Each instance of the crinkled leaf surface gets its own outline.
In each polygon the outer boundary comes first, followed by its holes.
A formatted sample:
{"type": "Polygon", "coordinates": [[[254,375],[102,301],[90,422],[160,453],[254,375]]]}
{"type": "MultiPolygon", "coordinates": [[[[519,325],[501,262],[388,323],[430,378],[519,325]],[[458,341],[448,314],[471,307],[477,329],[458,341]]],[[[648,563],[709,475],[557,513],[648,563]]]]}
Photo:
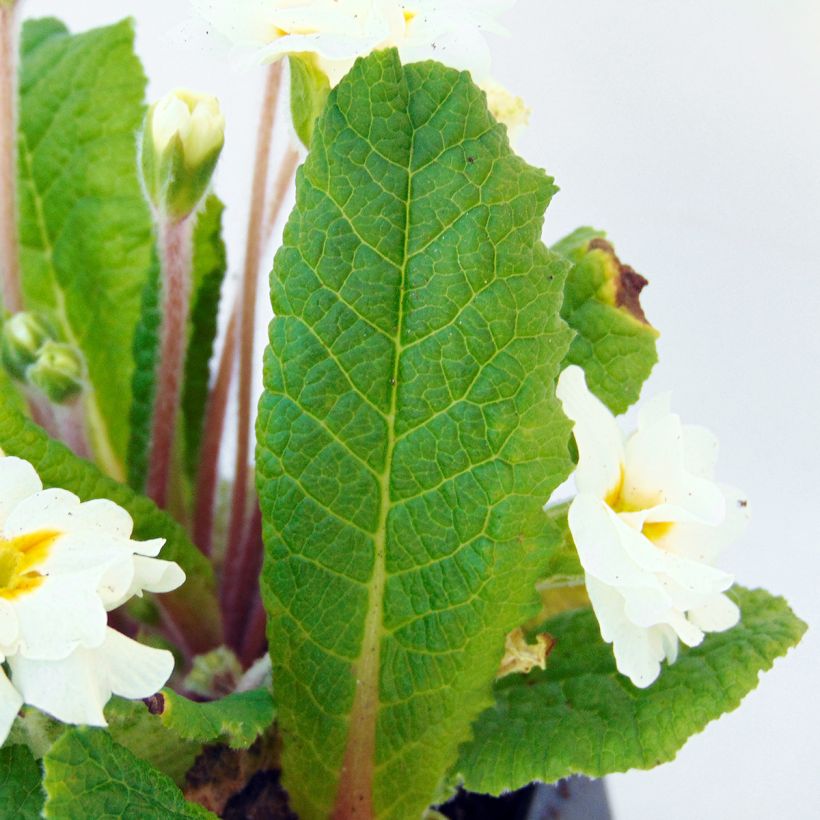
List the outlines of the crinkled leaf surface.
{"type": "Polygon", "coordinates": [[[167,514],[156,507],[150,500],[109,478],[91,464],[77,457],[62,444],[50,439],[43,430],[23,416],[9,397],[0,393],[0,446],[7,454],[25,459],[32,463],[46,487],[59,487],[73,492],[84,501],[106,497],[130,512],[135,524],[134,538],[141,540],[164,538],[167,542],[159,557],[180,563],[188,578],[178,590],[156,597],[158,604],[171,615],[196,649],[202,651],[212,648],[221,642],[220,618],[216,602],[215,579],[211,565],[189,540],[183,528],[167,514]]]}
{"type": "Polygon", "coordinates": [[[41,783],[42,774],[39,766],[31,753],[25,746],[15,745],[7,745],[0,749],[0,816],[22,820],[33,820],[40,817],[44,799],[41,783]]]}
{"type": "Polygon", "coordinates": [[[190,700],[166,688],[155,699],[153,709],[166,727],[184,739],[201,743],[224,743],[235,749],[249,748],[260,734],[272,726],[275,715],[273,699],[267,690],[256,690],[231,694],[216,701],[200,703],[190,700]]]}
{"type": "Polygon", "coordinates": [[[638,400],[643,385],[657,361],[656,344],[658,333],[647,321],[640,304],[640,292],[647,283],[645,279],[619,260],[603,232],[583,227],[555,245],[553,249],[574,263],[567,277],[562,316],[577,334],[570,348],[565,365],[580,365],[585,371],[589,387],[615,414],[621,413],[638,400]]]}
{"type": "MultiPolygon", "coordinates": [[[[193,478],[197,469],[210,376],[209,367],[216,335],[220,292],[226,269],[226,249],[221,235],[224,206],[218,197],[211,195],[197,215],[193,238],[193,249],[189,337],[184,376],[182,400],[183,440],[180,445],[187,474],[193,478]]],[[[134,338],[134,354],[133,397],[128,454],[128,480],[133,489],[143,490],[147,476],[156,382],[157,360],[159,345],[161,282],[159,261],[154,253],[153,263],[143,291],[141,311],[134,338]]]]}
{"type": "Polygon", "coordinates": [[[114,742],[106,731],[94,729],[75,729],[65,733],[54,745],[44,759],[45,775],[43,785],[47,795],[44,810],[44,817],[60,820],[101,820],[127,818],[135,820],[176,820],[216,817],[203,808],[187,801],[171,779],[114,742]]]}
{"type": "Polygon", "coordinates": [[[541,507],[569,471],[569,427],[554,396],[554,382],[571,337],[559,315],[567,264],[540,243],[543,213],[555,189],[550,178],[515,156],[469,77],[432,62],[402,67],[392,50],[361,60],[332,94],[315,130],[310,154],[298,177],[297,199],[272,276],[274,312],[258,428],[258,487],[264,515],[267,553],[262,586],[268,610],[278,718],[283,734],[285,785],[301,817],[415,817],[431,802],[475,716],[492,702],[492,685],[507,634],[539,609],[534,584],[549,561],[538,541],[550,524],[541,507]]]}
{"type": "Polygon", "coordinates": [[[149,214],[137,179],[136,135],[142,123],[145,77],[133,49],[134,32],[131,21],[73,36],[54,19],[26,23],[21,50],[19,189],[21,256],[26,307],[50,311],[57,319],[66,338],[84,351],[91,388],[86,397],[95,453],[109,474],[123,478],[131,397],[132,343],[153,243],[149,214]]]}
{"type": "Polygon", "coordinates": [[[737,707],[745,695],[757,686],[759,674],[799,641],[807,627],[791,611],[785,601],[760,590],[751,591],[736,587],[732,594],[742,610],[742,622],[730,631],[708,635],[700,647],[682,650],[676,664],[665,667],[659,679],[647,689],[638,689],[616,671],[611,646],[603,643],[594,614],[588,609],[565,613],[547,622],[543,628],[558,639],[545,671],[507,678],[496,684],[496,704],[475,722],[475,738],[462,748],[457,770],[470,791],[498,794],[536,780],[551,782],[575,773],[596,777],[633,768],[647,769],[673,759],[688,738],[702,730],[708,722],[737,707]]]}

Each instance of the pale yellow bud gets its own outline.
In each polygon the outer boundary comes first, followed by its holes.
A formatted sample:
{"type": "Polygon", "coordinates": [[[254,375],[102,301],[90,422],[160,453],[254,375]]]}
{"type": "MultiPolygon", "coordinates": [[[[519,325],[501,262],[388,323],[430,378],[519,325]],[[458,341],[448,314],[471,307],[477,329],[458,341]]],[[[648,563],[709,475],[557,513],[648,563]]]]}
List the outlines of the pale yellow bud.
{"type": "Polygon", "coordinates": [[[514,95],[501,85],[492,80],[481,86],[487,96],[487,104],[490,112],[497,121],[505,125],[512,136],[522,128],[528,126],[531,111],[522,98],[514,95]]]}

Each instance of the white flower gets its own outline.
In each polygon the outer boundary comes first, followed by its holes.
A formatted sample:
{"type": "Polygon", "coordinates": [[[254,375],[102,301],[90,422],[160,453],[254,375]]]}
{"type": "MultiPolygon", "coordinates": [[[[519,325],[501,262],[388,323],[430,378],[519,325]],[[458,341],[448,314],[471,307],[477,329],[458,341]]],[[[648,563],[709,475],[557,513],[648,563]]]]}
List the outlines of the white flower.
{"type": "Polygon", "coordinates": [[[575,476],[578,493],[569,510],[569,524],[586,576],[587,589],[605,641],[612,643],[618,670],[640,687],[646,687],[659,676],[661,660],[676,661],[679,640],[690,647],[701,643],[705,632],[724,631],[739,621],[739,609],[723,593],[733,584],[732,576],[712,566],[720,551],[740,534],[748,516],[748,503],[737,491],[714,483],[713,474],[718,446],[715,437],[703,428],[682,425],[679,417],[670,412],[668,397],[659,397],[640,410],[638,430],[625,440],[609,410],[588,391],[582,369],[572,366],[560,375],[557,392],[567,416],[572,420],[580,458],[575,476]]]}
{"type": "Polygon", "coordinates": [[[346,74],[357,57],[364,56],[379,48],[398,47],[403,63],[433,58],[456,68],[470,70],[477,81],[485,79],[489,70],[489,50],[483,32],[501,30],[494,18],[514,4],[512,0],[191,0],[196,11],[207,24],[239,48],[252,51],[259,62],[271,62],[290,54],[313,54],[334,86],[346,74]]]}
{"type": "Polygon", "coordinates": [[[143,591],[164,592],[177,588],[186,578],[177,564],[155,558],[165,542],[161,539],[138,543],[130,538],[134,524],[128,513],[109,500],[82,502],[74,495],[61,489],[45,490],[31,463],[0,454],[0,664],[6,662],[11,672],[10,680],[0,665],[0,742],[1,746],[22,703],[29,703],[65,722],[105,726],[102,709],[113,693],[129,698],[142,698],[154,693],[166,683],[173,669],[173,656],[169,652],[143,646],[107,627],[107,613],[143,591]]]}

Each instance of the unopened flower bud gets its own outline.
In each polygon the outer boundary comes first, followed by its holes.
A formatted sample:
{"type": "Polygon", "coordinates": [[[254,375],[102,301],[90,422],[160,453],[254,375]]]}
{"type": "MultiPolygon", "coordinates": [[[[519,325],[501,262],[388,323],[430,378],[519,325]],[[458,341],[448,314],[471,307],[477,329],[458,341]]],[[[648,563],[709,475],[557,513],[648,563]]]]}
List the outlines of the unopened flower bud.
{"type": "Polygon", "coordinates": [[[25,380],[27,369],[36,362],[38,355],[45,344],[56,339],[57,335],[52,325],[46,317],[41,314],[26,312],[20,312],[7,319],[2,328],[2,336],[0,336],[0,358],[4,367],[12,376],[21,381],[25,380]]]}
{"type": "Polygon", "coordinates": [[[214,97],[183,90],[176,90],[163,97],[149,109],[142,138],[142,171],[146,190],[153,207],[175,219],[182,219],[194,211],[206,192],[224,144],[225,121],[218,100],[214,97]]]}
{"type": "Polygon", "coordinates": [[[77,396],[83,391],[85,370],[83,356],[76,348],[64,343],[49,341],[42,348],[35,363],[27,369],[26,375],[28,382],[40,390],[54,404],[64,404],[77,396]]]}

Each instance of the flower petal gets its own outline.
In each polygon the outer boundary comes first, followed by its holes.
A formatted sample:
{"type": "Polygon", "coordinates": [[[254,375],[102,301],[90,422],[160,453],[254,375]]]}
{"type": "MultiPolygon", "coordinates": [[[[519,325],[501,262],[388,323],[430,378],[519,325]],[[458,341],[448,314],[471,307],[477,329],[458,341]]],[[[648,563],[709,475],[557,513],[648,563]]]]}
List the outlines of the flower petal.
{"type": "Polygon", "coordinates": [[[10,659],[13,680],[27,702],[47,712],[63,722],[99,726],[106,726],[103,709],[113,693],[128,698],[143,698],[155,693],[166,683],[173,670],[174,661],[170,652],[144,646],[109,628],[102,645],[95,649],[79,649],[66,658],[58,661],[40,661],[17,656],[10,659]]]}
{"type": "Polygon", "coordinates": [[[570,366],[561,373],[557,384],[556,395],[562,403],[564,412],[575,424],[574,435],[579,451],[579,461],[575,476],[576,485],[580,493],[590,493],[604,500],[619,489],[623,476],[624,452],[622,434],[614,418],[606,407],[587,388],[583,370],[576,366],[570,366]]]}
{"type": "Polygon", "coordinates": [[[4,744],[20,709],[24,702],[22,697],[18,691],[12,684],[0,666],[0,747],[4,744]]]}
{"type": "Polygon", "coordinates": [[[689,620],[705,632],[719,632],[727,630],[738,624],[740,620],[740,610],[726,595],[716,594],[706,604],[696,609],[691,610],[688,614],[689,620]]]}
{"type": "Polygon", "coordinates": [[[122,605],[135,595],[141,596],[144,591],[155,593],[164,593],[176,589],[184,583],[186,576],[183,570],[175,563],[136,555],[131,563],[133,574],[129,585],[116,596],[112,595],[105,599],[106,608],[110,611],[122,605]]]}
{"type": "Polygon", "coordinates": [[[30,463],[19,458],[0,456],[0,531],[4,531],[7,518],[17,505],[26,498],[37,493],[42,490],[42,484],[36,471],[30,463]]]}
{"type": "Polygon", "coordinates": [[[19,626],[16,614],[14,608],[10,602],[0,598],[0,663],[2,663],[3,655],[8,654],[12,654],[15,649],[17,640],[19,636],[19,626]]]}

